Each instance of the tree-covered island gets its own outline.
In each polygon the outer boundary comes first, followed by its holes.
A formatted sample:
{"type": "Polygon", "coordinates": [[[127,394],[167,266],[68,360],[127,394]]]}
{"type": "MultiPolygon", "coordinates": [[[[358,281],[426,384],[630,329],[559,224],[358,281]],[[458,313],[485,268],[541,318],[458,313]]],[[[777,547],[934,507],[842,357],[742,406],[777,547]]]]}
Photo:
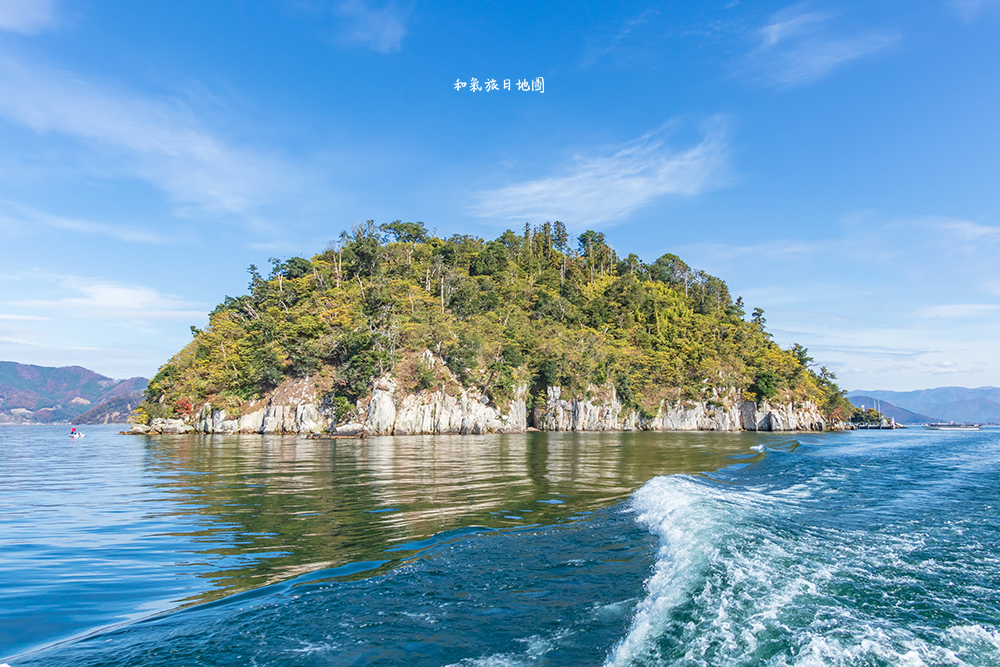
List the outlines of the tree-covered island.
{"type": "Polygon", "coordinates": [[[671,253],[648,265],[633,253],[621,259],[598,232],[586,231],[573,242],[560,221],[508,232],[489,242],[467,234],[438,239],[419,222],[367,223],[356,225],[314,258],[272,259],[268,275],[251,265],[248,295],[227,298],[212,311],[205,330],[192,329],[193,340],[157,372],[133,418],[139,430],[241,432],[314,432],[324,430],[377,433],[517,431],[525,428],[594,430],[623,428],[756,429],[822,428],[849,418],[853,409],[824,367],[817,372],[804,346],[782,350],[767,333],[762,309],[754,309],[747,320],[742,299],[733,300],[724,280],[693,269],[671,253]]]}

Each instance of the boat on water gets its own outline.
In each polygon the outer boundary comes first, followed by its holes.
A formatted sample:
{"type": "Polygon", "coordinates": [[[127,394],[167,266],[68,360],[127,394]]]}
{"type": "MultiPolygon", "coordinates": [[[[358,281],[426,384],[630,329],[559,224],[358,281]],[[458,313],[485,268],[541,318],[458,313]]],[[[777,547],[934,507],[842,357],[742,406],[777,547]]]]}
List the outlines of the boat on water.
{"type": "Polygon", "coordinates": [[[933,423],[925,424],[925,429],[940,430],[980,430],[982,426],[981,424],[964,423],[948,422],[949,423],[933,423]]]}

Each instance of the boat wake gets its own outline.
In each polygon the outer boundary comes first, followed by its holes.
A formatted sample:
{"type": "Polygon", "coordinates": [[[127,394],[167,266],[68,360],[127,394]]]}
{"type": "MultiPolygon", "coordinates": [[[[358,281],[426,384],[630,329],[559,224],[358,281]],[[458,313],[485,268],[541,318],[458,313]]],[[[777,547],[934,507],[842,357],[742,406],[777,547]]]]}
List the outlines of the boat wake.
{"type": "Polygon", "coordinates": [[[777,459],[800,459],[797,470],[782,469],[785,480],[808,473],[809,481],[789,485],[725,483],[699,477],[673,476],[651,479],[630,501],[637,522],[658,538],[660,544],[643,599],[635,608],[628,632],[609,652],[605,665],[987,665],[1000,664],[1000,628],[996,627],[999,597],[994,588],[1000,556],[976,540],[967,541],[960,516],[943,516],[915,502],[900,516],[900,499],[914,499],[913,489],[869,490],[843,462],[778,454],[777,459]]]}

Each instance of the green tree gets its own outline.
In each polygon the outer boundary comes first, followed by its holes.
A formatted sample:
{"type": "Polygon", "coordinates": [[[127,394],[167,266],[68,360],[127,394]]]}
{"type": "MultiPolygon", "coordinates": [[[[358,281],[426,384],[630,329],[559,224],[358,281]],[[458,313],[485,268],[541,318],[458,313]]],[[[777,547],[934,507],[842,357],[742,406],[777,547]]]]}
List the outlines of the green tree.
{"type": "Polygon", "coordinates": [[[749,390],[755,394],[757,401],[767,400],[777,395],[777,391],[779,376],[775,373],[771,371],[761,371],[755,377],[753,383],[749,390]]]}
{"type": "Polygon", "coordinates": [[[494,276],[506,270],[509,262],[506,245],[498,241],[490,241],[485,246],[483,250],[477,254],[471,264],[469,271],[470,275],[494,276]]]}
{"type": "Polygon", "coordinates": [[[393,237],[396,242],[407,243],[425,243],[428,237],[428,233],[423,222],[404,222],[400,220],[396,220],[390,223],[381,224],[380,229],[393,237]]]}

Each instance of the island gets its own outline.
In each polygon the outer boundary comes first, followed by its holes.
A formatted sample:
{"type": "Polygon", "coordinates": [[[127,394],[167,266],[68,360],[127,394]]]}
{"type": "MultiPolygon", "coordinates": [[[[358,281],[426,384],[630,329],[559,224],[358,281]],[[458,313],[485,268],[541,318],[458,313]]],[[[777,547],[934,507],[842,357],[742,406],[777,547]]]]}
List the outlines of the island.
{"type": "Polygon", "coordinates": [[[272,258],[267,276],[251,264],[247,295],[225,298],[211,313],[208,327],[192,328],[193,340],[158,370],[133,416],[132,433],[274,433],[359,435],[518,432],[529,430],[681,430],[758,431],[823,430],[841,425],[855,411],[825,366],[817,369],[802,344],[782,350],[765,328],[764,310],[755,307],[748,318],[742,298],[733,299],[724,280],[692,268],[672,253],[647,264],[633,253],[621,259],[600,232],[588,230],[573,241],[561,221],[507,231],[489,242],[472,235],[435,236],[422,222],[368,222],[355,225],[315,257],[272,258]]]}

